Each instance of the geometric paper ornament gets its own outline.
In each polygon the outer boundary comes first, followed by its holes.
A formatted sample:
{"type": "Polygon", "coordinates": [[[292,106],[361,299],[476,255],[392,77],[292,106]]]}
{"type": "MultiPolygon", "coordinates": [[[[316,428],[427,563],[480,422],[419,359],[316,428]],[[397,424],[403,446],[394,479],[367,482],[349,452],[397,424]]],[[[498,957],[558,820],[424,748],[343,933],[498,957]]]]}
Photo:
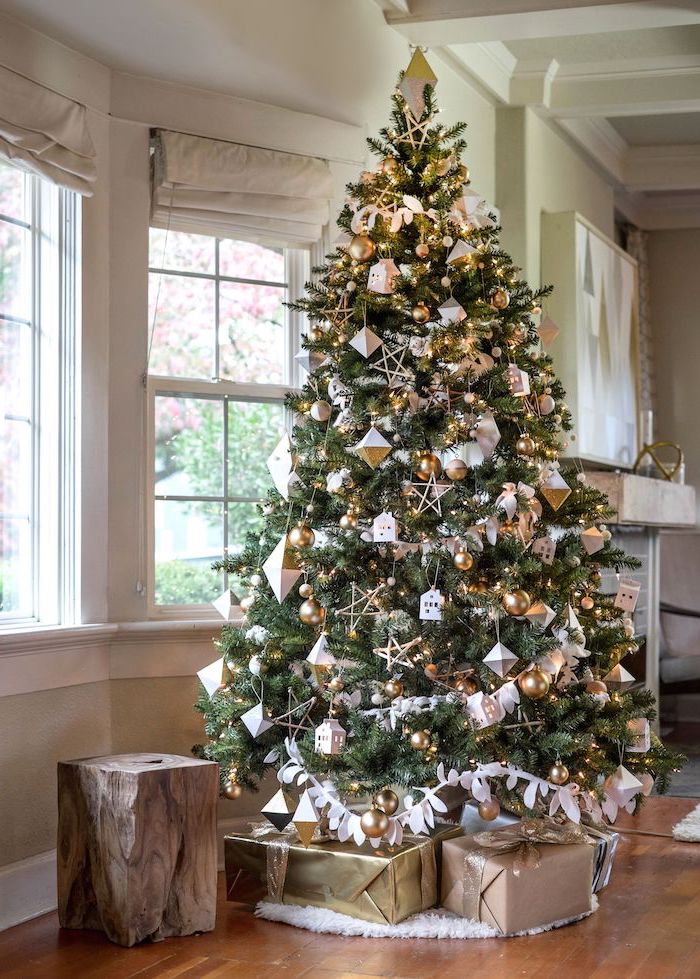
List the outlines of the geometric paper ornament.
{"type": "Polygon", "coordinates": [[[225,684],[223,675],[224,671],[224,660],[223,657],[196,672],[210,699],[216,693],[222,689],[225,684]]]}
{"type": "Polygon", "coordinates": [[[336,718],[329,717],[320,724],[315,730],[315,752],[319,754],[336,755],[341,753],[346,740],[346,731],[336,718]]]}
{"type": "Polygon", "coordinates": [[[651,746],[650,733],[650,726],[649,721],[645,718],[642,717],[628,720],[627,727],[629,732],[634,735],[635,739],[634,743],[624,749],[628,752],[639,753],[644,753],[649,751],[651,746]]]}
{"type": "Polygon", "coordinates": [[[614,607],[632,613],[635,609],[639,596],[641,586],[639,582],[629,578],[620,578],[618,584],[618,590],[614,602],[614,607]]]}
{"type": "Polygon", "coordinates": [[[571,489],[565,481],[558,471],[554,471],[545,482],[541,484],[539,490],[541,494],[547,501],[552,509],[557,511],[571,494],[571,489]]]}
{"type": "Polygon", "coordinates": [[[473,256],[478,254],[478,249],[460,239],[454,245],[447,258],[446,262],[448,265],[465,266],[471,262],[473,256]]]}
{"type": "Polygon", "coordinates": [[[581,543],[588,555],[592,555],[602,549],[605,543],[606,537],[597,527],[593,526],[583,531],[580,536],[581,543]]]}
{"type": "Polygon", "coordinates": [[[545,346],[549,346],[558,336],[560,331],[552,319],[547,315],[541,322],[536,329],[536,331],[540,339],[545,346]]]}
{"type": "Polygon", "coordinates": [[[434,90],[437,81],[437,77],[431,68],[420,48],[416,48],[399,84],[399,90],[415,119],[420,119],[425,109],[424,89],[427,85],[434,90]]]}
{"type": "Polygon", "coordinates": [[[269,718],[261,702],[250,709],[241,715],[240,719],[249,731],[253,738],[256,738],[270,728],[274,726],[272,721],[269,718]]]}
{"type": "Polygon", "coordinates": [[[475,437],[484,459],[490,459],[501,437],[499,429],[491,412],[485,412],[478,421],[474,427],[475,431],[475,437]]]}
{"type": "Polygon", "coordinates": [[[289,434],[285,431],[280,440],[273,450],[267,461],[267,466],[276,488],[285,500],[289,499],[290,490],[296,485],[302,484],[299,476],[293,471],[296,461],[289,434]]]}
{"type": "Polygon", "coordinates": [[[505,677],[512,667],[518,661],[518,657],[509,649],[499,641],[495,644],[484,658],[482,662],[501,678],[505,677]]]}
{"type": "Polygon", "coordinates": [[[605,682],[608,688],[615,691],[621,692],[636,682],[635,677],[618,662],[603,678],[603,682],[605,682]]]}
{"type": "Polygon", "coordinates": [[[285,598],[302,573],[298,563],[298,558],[293,548],[289,545],[286,533],[263,564],[263,570],[277,599],[281,603],[285,598]]]}
{"type": "Polygon", "coordinates": [[[305,372],[311,374],[320,368],[326,358],[323,353],[306,349],[302,349],[299,353],[295,355],[294,359],[305,372]]]}
{"type": "Polygon", "coordinates": [[[310,845],[314,832],[318,824],[318,814],[308,789],[305,790],[293,815],[293,822],[302,844],[306,849],[310,845]]]}
{"type": "Polygon", "coordinates": [[[277,792],[261,810],[261,814],[265,816],[279,832],[283,831],[292,820],[296,805],[296,801],[292,795],[280,788],[277,792]]]}
{"type": "Polygon", "coordinates": [[[556,550],[556,542],[546,535],[534,541],[531,548],[533,554],[539,558],[545,565],[552,565],[556,550]]]}
{"type": "Polygon", "coordinates": [[[217,610],[224,620],[231,621],[234,617],[234,610],[238,610],[239,600],[235,593],[229,589],[212,602],[213,607],[217,610]]]}
{"type": "Polygon", "coordinates": [[[554,610],[545,603],[538,600],[532,604],[523,616],[534,625],[543,629],[547,627],[553,620],[556,616],[554,610]]]}
{"type": "Polygon", "coordinates": [[[393,293],[395,288],[395,278],[401,274],[399,269],[392,258],[385,259],[380,260],[370,268],[368,278],[367,286],[368,290],[380,294],[388,295],[393,293]]]}
{"type": "Polygon", "coordinates": [[[391,445],[382,435],[376,427],[372,426],[360,441],[353,448],[354,453],[369,465],[373,470],[391,451],[391,445]]]}
{"type": "Polygon", "coordinates": [[[606,779],[603,786],[605,792],[618,806],[623,807],[627,805],[643,788],[643,784],[627,769],[624,766],[620,765],[613,774],[606,779]]]}
{"type": "Polygon", "coordinates": [[[329,650],[329,646],[327,636],[322,633],[305,659],[314,667],[322,669],[329,669],[336,664],[337,660],[329,650]]]}
{"type": "Polygon", "coordinates": [[[349,342],[351,346],[361,354],[364,358],[368,357],[383,345],[383,341],[371,330],[367,327],[362,327],[353,337],[349,342]]]}
{"type": "Polygon", "coordinates": [[[466,318],[466,312],[460,303],[455,298],[450,298],[438,308],[441,323],[446,324],[455,324],[460,322],[466,318]]]}

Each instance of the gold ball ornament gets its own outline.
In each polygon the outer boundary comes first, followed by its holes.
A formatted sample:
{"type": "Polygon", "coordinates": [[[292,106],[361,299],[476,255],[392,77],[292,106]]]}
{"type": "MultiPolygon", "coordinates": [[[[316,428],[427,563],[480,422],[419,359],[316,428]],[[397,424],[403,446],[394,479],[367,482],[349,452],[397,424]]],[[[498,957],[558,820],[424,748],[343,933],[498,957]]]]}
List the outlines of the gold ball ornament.
{"type": "Polygon", "coordinates": [[[393,157],[389,156],[384,159],[380,165],[381,171],[386,174],[390,174],[396,171],[398,165],[396,159],[393,157]]]}
{"type": "Polygon", "coordinates": [[[456,691],[470,696],[477,692],[479,688],[476,680],[472,677],[461,677],[455,684],[455,689],[456,691]]]}
{"type": "Polygon", "coordinates": [[[309,340],[316,342],[320,340],[324,336],[323,331],[318,325],[314,325],[309,328],[307,335],[309,340]]]}
{"type": "Polygon", "coordinates": [[[549,691],[550,685],[550,678],[548,674],[538,668],[535,668],[521,675],[517,681],[523,694],[529,698],[535,700],[541,699],[546,696],[549,691]]]}
{"type": "Polygon", "coordinates": [[[389,827],[389,819],[385,812],[378,808],[373,806],[362,814],[360,821],[360,825],[362,830],[369,839],[378,839],[382,837],[389,827]]]}
{"type": "Polygon", "coordinates": [[[300,523],[290,529],[288,536],[288,541],[291,546],[299,548],[313,546],[315,539],[315,533],[308,524],[300,523]]]}
{"type": "Polygon", "coordinates": [[[438,668],[436,664],[432,663],[428,663],[424,668],[424,673],[428,678],[432,679],[436,677],[438,673],[438,668]]]}
{"type": "Polygon", "coordinates": [[[426,258],[429,254],[429,247],[426,243],[422,242],[416,246],[415,251],[416,255],[420,258],[426,258]]]}
{"type": "Polygon", "coordinates": [[[437,478],[442,473],[442,465],[438,456],[429,452],[423,452],[419,455],[415,470],[419,479],[426,481],[433,475],[437,478]]]}
{"type": "Polygon", "coordinates": [[[225,781],[223,788],[223,795],[228,799],[234,800],[239,798],[242,795],[243,789],[241,785],[232,781],[225,781]]]}
{"type": "Polygon", "coordinates": [[[463,183],[468,183],[470,180],[470,173],[469,169],[465,164],[461,164],[458,169],[458,173],[463,183]]]}
{"type": "Polygon", "coordinates": [[[593,680],[586,683],[586,691],[590,694],[594,695],[607,694],[608,691],[607,686],[602,680],[593,680]]]}
{"type": "Polygon", "coordinates": [[[394,699],[401,696],[404,690],[403,683],[396,679],[389,679],[384,686],[384,692],[388,698],[394,699]]]}
{"type": "Polygon", "coordinates": [[[559,785],[563,785],[567,783],[569,779],[569,772],[567,767],[560,761],[552,765],[548,773],[548,779],[552,784],[559,785]]]}
{"type": "Polygon", "coordinates": [[[333,692],[341,692],[345,688],[345,684],[343,680],[339,677],[333,677],[328,684],[329,689],[333,692]]]}
{"type": "Polygon", "coordinates": [[[304,582],[299,586],[298,591],[299,596],[303,598],[310,598],[313,594],[313,589],[312,585],[308,582],[304,582]]]}
{"type": "Polygon", "coordinates": [[[364,234],[357,234],[351,239],[348,250],[352,258],[358,262],[364,263],[370,261],[374,256],[376,252],[376,246],[373,240],[368,236],[364,234]]]}
{"type": "Polygon", "coordinates": [[[331,405],[326,400],[316,400],[311,406],[309,413],[310,417],[317,422],[326,422],[330,418],[332,411],[331,405]]]}
{"type": "Polygon", "coordinates": [[[530,597],[527,592],[521,589],[517,589],[511,592],[505,592],[502,599],[502,604],[507,613],[512,616],[519,616],[524,615],[530,607],[530,597]]]}
{"type": "Polygon", "coordinates": [[[255,600],[255,595],[248,595],[240,598],[240,607],[243,612],[247,613],[253,605],[255,600]]]}
{"type": "Polygon", "coordinates": [[[311,597],[302,603],[299,610],[299,618],[304,624],[316,626],[323,623],[326,615],[325,610],[315,598],[311,597]]]}
{"type": "Polygon", "coordinates": [[[490,301],[493,308],[497,310],[504,310],[509,306],[510,300],[510,295],[506,289],[499,287],[493,291],[490,297],[490,301]]]}
{"type": "Polygon", "coordinates": [[[486,821],[493,821],[499,816],[501,807],[497,799],[492,797],[490,800],[481,802],[478,807],[479,816],[486,821]]]}
{"type": "Polygon", "coordinates": [[[430,733],[420,730],[412,733],[410,739],[410,744],[412,748],[418,751],[426,751],[430,746],[431,742],[430,733]]]}
{"type": "Polygon", "coordinates": [[[555,402],[552,396],[548,394],[543,394],[538,399],[539,410],[542,415],[550,415],[555,409],[555,402]]]}
{"type": "Polygon", "coordinates": [[[397,811],[399,803],[399,799],[396,793],[392,790],[388,788],[384,788],[374,796],[373,805],[377,808],[383,811],[386,815],[391,816],[397,811]]]}
{"type": "Polygon", "coordinates": [[[456,569],[463,571],[467,571],[471,569],[474,563],[473,558],[469,552],[465,550],[459,550],[454,553],[453,562],[456,569]]]}
{"type": "Polygon", "coordinates": [[[412,308],[412,319],[418,324],[424,324],[428,322],[431,314],[428,306],[424,302],[420,301],[412,308]]]}
{"type": "Polygon", "coordinates": [[[488,582],[481,578],[478,582],[473,583],[468,586],[468,592],[476,594],[484,594],[488,593],[489,589],[488,582]]]}
{"type": "Polygon", "coordinates": [[[357,518],[354,514],[349,512],[341,515],[339,522],[340,527],[345,530],[351,530],[356,529],[358,523],[357,518]]]}
{"type": "Polygon", "coordinates": [[[535,449],[535,444],[532,438],[526,435],[519,438],[516,442],[516,451],[519,455],[528,456],[534,455],[535,449]]]}
{"type": "Polygon", "coordinates": [[[465,462],[460,459],[453,459],[445,466],[445,473],[450,480],[455,481],[463,480],[467,476],[468,468],[465,462]]]}
{"type": "Polygon", "coordinates": [[[594,600],[589,596],[584,596],[581,600],[580,604],[582,609],[589,611],[594,608],[594,600]]]}

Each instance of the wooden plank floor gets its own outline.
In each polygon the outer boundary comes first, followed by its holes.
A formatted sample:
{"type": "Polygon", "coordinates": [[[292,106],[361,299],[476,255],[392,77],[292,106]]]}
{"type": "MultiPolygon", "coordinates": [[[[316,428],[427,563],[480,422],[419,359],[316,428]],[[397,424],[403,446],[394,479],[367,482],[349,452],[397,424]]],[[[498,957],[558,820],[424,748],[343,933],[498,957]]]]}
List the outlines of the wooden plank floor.
{"type": "MultiPolygon", "coordinates": [[[[240,906],[225,903],[221,879],[217,930],[209,934],[126,949],[112,945],[100,933],[60,931],[55,914],[46,915],[0,934],[0,975],[5,979],[132,979],[154,979],[235,977],[239,979],[352,979],[356,977],[404,977],[408,979],[453,979],[478,970],[490,979],[515,976],[560,977],[564,979],[611,977],[618,979],[697,979],[700,975],[700,844],[683,844],[661,837],[625,834],[619,848],[611,884],[600,896],[600,911],[578,924],[534,937],[503,940],[446,941],[366,939],[316,935],[287,926],[258,920],[240,906]]],[[[625,819],[625,825],[653,832],[669,833],[672,825],[698,804],[696,799],[650,799],[640,820],[625,819]]]]}

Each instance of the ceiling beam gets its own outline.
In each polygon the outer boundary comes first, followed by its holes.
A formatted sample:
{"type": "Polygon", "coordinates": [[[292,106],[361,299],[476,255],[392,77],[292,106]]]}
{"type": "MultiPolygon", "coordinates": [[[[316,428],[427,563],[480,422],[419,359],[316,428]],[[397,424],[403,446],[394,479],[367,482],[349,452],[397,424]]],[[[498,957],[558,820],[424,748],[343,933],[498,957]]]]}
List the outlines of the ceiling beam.
{"type": "Polygon", "coordinates": [[[550,106],[553,115],[560,117],[607,117],[700,111],[700,59],[695,64],[682,67],[660,67],[654,70],[623,70],[595,75],[589,74],[560,73],[553,88],[550,106]]]}
{"type": "Polygon", "coordinates": [[[625,185],[629,191],[684,191],[697,190],[700,185],[700,145],[663,146],[629,147],[626,153],[625,166],[625,185]]]}
{"type": "Polygon", "coordinates": [[[407,37],[412,43],[438,47],[467,43],[514,40],[682,26],[700,24],[700,0],[686,0],[682,4],[675,0],[628,0],[621,2],[606,0],[589,0],[584,5],[567,0],[497,0],[473,0],[467,5],[464,0],[408,0],[409,13],[398,10],[392,0],[377,0],[385,11],[386,21],[407,37]]]}

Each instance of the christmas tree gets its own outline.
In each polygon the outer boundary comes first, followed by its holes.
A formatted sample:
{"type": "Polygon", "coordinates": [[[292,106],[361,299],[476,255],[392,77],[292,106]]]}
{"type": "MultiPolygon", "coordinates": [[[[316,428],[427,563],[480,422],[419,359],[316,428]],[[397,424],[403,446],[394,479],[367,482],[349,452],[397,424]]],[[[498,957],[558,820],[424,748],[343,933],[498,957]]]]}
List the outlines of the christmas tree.
{"type": "Polygon", "coordinates": [[[416,51],[393,96],[392,124],[368,144],[381,162],[352,185],[338,223],[349,238],[327,260],[294,308],[306,313],[310,326],[300,356],[309,380],[287,403],[301,422],[279,444],[269,463],[276,488],[269,493],[262,536],[252,535],[245,552],[217,565],[247,582],[244,625],[224,628],[214,680],[199,700],[210,742],[196,750],[221,765],[224,794],[234,798],[274,767],[282,783],[301,786],[299,802],[283,790],[264,808],[279,827],[293,819],[304,836],[324,812],[341,839],[399,842],[404,828],[423,832],[445,808],[445,787],[459,786],[479,802],[483,818],[494,818],[501,806],[519,814],[615,819],[619,806],[632,811],[654,785],[662,792],[678,759],[650,731],[654,702],[620,661],[637,648],[631,616],[639,585],[623,576],[615,596],[598,592],[603,568],[625,573],[637,565],[613,544],[603,521],[611,515],[606,497],[587,485],[583,471],[559,466],[572,420],[546,348],[558,330],[541,309],[548,290],[531,291],[499,244],[499,230],[485,202],[472,189],[462,160],[464,125],[445,127],[436,121],[435,77],[422,52],[416,51]],[[361,815],[352,808],[362,796],[371,802],[361,815]]]}

